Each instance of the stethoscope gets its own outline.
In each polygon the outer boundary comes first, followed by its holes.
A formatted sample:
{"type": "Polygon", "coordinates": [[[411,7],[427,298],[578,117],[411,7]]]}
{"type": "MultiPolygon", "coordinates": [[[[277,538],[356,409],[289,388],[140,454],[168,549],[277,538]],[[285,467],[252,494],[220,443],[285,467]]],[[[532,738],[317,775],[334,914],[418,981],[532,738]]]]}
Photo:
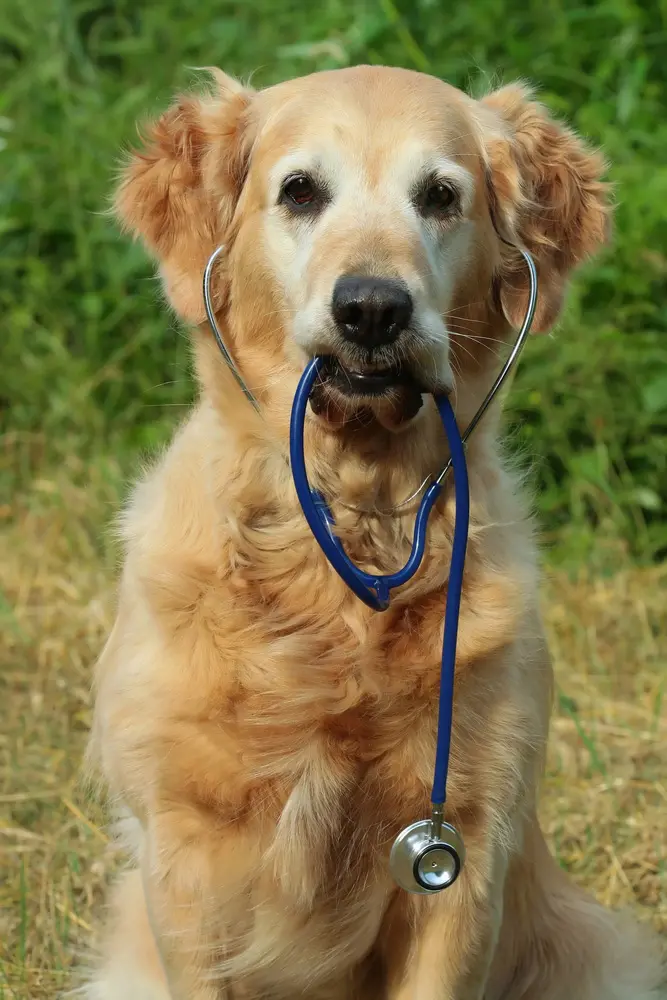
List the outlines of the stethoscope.
{"type": "MultiPolygon", "coordinates": [[[[322,493],[309,485],[304,450],[304,426],[308,402],[325,360],[317,356],[308,363],[300,379],[292,406],[290,426],[290,462],[296,492],[306,520],[319,546],[333,568],[353,592],[367,605],[377,611],[384,611],[389,607],[392,590],[408,582],[418,570],[423,560],[428,519],[450,468],[454,475],[455,518],[445,612],[434,774],[431,796],[431,815],[408,826],[399,833],[390,850],[389,867],[395,882],[409,893],[428,895],[440,891],[455,883],[465,862],[464,842],[458,831],[444,819],[452,728],[456,652],[459,614],[469,525],[469,488],[465,450],[465,444],[505,382],[520,354],[531,328],[537,300],[538,281],[535,265],[529,253],[517,247],[528,268],[529,294],[525,317],[509,356],[492,386],[464,432],[460,433],[449,398],[442,393],[433,396],[449,444],[450,460],[425,491],[417,512],[410,556],[402,569],[390,575],[370,574],[362,571],[350,560],[334,531],[334,517],[322,493]]],[[[213,267],[224,248],[219,246],[209,259],[204,273],[203,292],[207,317],[222,355],[248,400],[259,411],[259,402],[247,386],[221,336],[212,307],[210,284],[213,267]]]]}

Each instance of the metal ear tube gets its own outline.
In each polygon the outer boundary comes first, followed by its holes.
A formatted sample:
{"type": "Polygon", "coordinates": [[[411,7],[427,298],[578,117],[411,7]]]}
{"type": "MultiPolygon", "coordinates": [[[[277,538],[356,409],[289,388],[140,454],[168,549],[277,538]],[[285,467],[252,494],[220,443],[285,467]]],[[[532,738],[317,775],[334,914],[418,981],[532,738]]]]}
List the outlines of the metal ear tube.
{"type": "MultiPolygon", "coordinates": [[[[454,477],[455,518],[445,612],[435,758],[430,817],[411,824],[397,835],[390,852],[389,867],[396,884],[410,893],[426,895],[441,891],[456,882],[465,862],[465,848],[461,834],[444,818],[452,730],[457,634],[469,522],[469,488],[465,452],[465,443],[486,412],[516,363],[530,330],[537,301],[537,274],[532,258],[522,248],[516,248],[526,262],[529,278],[529,293],[526,314],[509,356],[471,421],[461,435],[449,398],[444,395],[433,395],[449,445],[451,459],[427,487],[428,479],[409,497],[391,510],[396,510],[413,500],[426,487],[417,511],[411,552],[403,568],[390,575],[370,574],[362,571],[350,560],[334,530],[335,520],[324,495],[309,485],[304,452],[304,424],[310,395],[323,365],[323,358],[316,357],[308,363],[300,379],[293,402],[290,425],[290,461],[296,492],[306,520],[316,540],[332,567],[356,595],[371,608],[382,612],[388,608],[392,589],[406,583],[419,569],[424,556],[428,518],[451,468],[454,477]]],[[[259,411],[258,401],[244,381],[219,331],[211,302],[210,283],[213,266],[223,248],[219,247],[209,259],[204,276],[203,288],[207,317],[223,357],[249,401],[259,411]]]]}

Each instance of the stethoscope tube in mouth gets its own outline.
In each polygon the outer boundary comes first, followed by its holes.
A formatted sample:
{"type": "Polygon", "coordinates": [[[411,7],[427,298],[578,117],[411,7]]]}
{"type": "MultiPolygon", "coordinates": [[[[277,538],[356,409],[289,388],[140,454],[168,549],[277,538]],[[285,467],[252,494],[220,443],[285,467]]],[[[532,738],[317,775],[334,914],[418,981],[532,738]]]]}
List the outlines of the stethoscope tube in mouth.
{"type": "MultiPolygon", "coordinates": [[[[310,488],[307,477],[303,437],[305,418],[309,398],[324,363],[324,358],[316,357],[309,362],[298,384],[292,407],[290,427],[290,460],[293,480],[304,515],[315,538],[332,566],[348,586],[362,601],[375,610],[388,609],[391,590],[408,582],[419,568],[424,556],[428,518],[442,488],[441,483],[433,482],[422,499],[416,516],[413,543],[409,559],[401,570],[389,575],[369,574],[359,569],[349,558],[333,529],[335,521],[328,504],[321,493],[310,488]]],[[[449,412],[453,421],[453,413],[446,397],[442,397],[449,412]]]]}

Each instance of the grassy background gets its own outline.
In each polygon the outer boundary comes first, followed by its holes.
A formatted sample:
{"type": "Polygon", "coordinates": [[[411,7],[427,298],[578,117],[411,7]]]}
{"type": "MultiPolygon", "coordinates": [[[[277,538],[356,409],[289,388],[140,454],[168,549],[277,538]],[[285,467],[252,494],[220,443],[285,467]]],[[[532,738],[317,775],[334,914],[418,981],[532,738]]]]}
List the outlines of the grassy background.
{"type": "Polygon", "coordinates": [[[615,563],[619,545],[645,562],[667,553],[667,133],[667,3],[663,0],[486,0],[450,5],[441,0],[320,0],[315,4],[285,0],[139,2],[135,0],[6,0],[0,8],[0,137],[2,141],[0,296],[3,324],[0,401],[8,451],[17,446],[7,474],[20,484],[45,454],[62,461],[70,455],[132,454],[163,439],[172,425],[174,406],[190,399],[185,342],[156,303],[151,270],[139,249],[123,245],[104,213],[119,149],[135,137],[135,119],[160,108],[176,88],[193,81],[186,67],[216,64],[265,84],[293,74],[360,61],[389,61],[431,71],[473,90],[519,76],[537,81],[545,100],[608,152],[619,194],[615,246],[580,279],[559,336],[533,341],[512,395],[511,414],[535,464],[541,514],[555,557],[574,564],[585,557],[615,563]]]}
{"type": "Polygon", "coordinates": [[[121,241],[104,213],[118,153],[135,135],[135,120],[160,109],[175,89],[193,82],[191,67],[214,64],[263,84],[312,70],[364,61],[396,63],[432,72],[474,91],[520,76],[535,81],[547,103],[607,151],[619,201],[614,245],[579,277],[558,335],[531,341],[512,391],[507,418],[517,447],[530,459],[552,572],[545,599],[561,690],[545,804],[545,822],[562,862],[609,903],[630,902],[666,930],[664,691],[667,501],[667,0],[480,0],[452,5],[441,0],[209,0],[5,0],[0,6],[0,513],[2,556],[0,568],[0,843],[9,877],[0,872],[0,997],[51,997],[87,933],[90,913],[113,861],[103,854],[105,836],[97,809],[76,791],[75,780],[89,714],[89,670],[112,616],[115,554],[103,530],[142,454],[164,442],[192,396],[186,339],[158,302],[151,269],[140,250],[121,241]]]}

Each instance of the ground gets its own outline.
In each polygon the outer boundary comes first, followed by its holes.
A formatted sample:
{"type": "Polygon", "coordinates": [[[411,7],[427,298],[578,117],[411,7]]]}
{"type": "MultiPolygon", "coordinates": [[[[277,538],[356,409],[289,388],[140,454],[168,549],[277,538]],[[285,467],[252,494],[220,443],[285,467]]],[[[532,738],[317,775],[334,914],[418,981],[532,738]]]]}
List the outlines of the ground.
{"type": "MultiPolygon", "coordinates": [[[[90,672],[113,617],[116,565],[113,543],[101,526],[109,520],[113,499],[103,484],[82,489],[57,476],[38,480],[11,505],[0,506],[4,526],[0,574],[0,1000],[47,1000],[67,985],[70,968],[89,942],[106,884],[119,860],[109,852],[103,809],[82,787],[79,770],[91,713],[90,672]]],[[[631,906],[639,917],[667,936],[667,715],[663,706],[667,644],[667,566],[639,570],[620,561],[616,573],[605,578],[547,573],[543,599],[559,690],[541,813],[552,848],[573,877],[609,906],[631,906]]]]}

